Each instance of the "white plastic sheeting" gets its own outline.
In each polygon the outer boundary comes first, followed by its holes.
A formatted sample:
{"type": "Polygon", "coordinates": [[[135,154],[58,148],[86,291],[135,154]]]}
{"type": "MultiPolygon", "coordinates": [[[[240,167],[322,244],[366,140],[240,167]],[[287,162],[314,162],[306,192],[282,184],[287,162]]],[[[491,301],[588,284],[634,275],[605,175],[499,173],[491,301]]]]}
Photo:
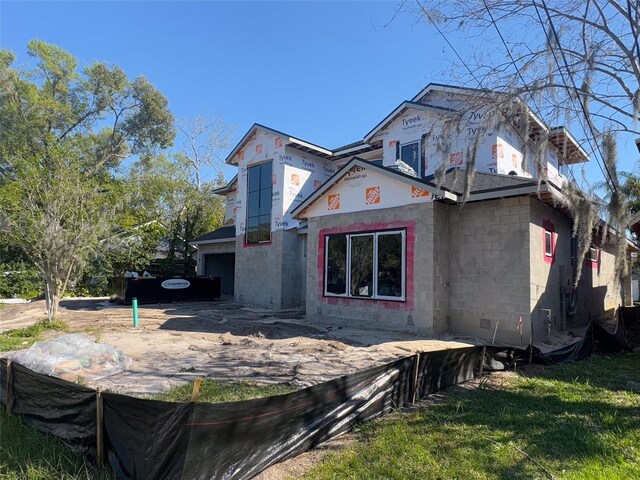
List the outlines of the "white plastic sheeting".
{"type": "Polygon", "coordinates": [[[89,380],[94,380],[118,373],[129,367],[132,362],[130,358],[109,344],[97,343],[82,334],[67,334],[51,340],[37,342],[28,349],[17,352],[11,356],[11,360],[37,372],[75,382],[81,378],[89,380]]]}

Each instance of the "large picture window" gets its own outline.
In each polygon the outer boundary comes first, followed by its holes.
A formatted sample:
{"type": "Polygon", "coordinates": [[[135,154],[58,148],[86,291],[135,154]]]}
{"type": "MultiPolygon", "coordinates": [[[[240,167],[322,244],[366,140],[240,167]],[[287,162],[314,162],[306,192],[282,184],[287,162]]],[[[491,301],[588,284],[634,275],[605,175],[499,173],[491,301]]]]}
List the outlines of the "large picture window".
{"type": "Polygon", "coordinates": [[[247,224],[246,229],[246,244],[252,244],[270,241],[271,221],[272,193],[272,163],[268,162],[248,168],[247,224]]]}
{"type": "Polygon", "coordinates": [[[405,233],[403,229],[393,231],[330,235],[326,237],[325,254],[325,295],[364,298],[395,300],[404,300],[405,294],[405,233]]]}

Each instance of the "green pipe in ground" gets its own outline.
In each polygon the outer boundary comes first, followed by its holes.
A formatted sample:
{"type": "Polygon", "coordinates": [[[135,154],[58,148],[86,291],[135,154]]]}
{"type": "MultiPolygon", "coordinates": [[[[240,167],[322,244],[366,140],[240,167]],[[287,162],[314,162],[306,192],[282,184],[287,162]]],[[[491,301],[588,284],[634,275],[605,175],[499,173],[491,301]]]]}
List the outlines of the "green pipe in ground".
{"type": "Polygon", "coordinates": [[[138,328],[139,324],[138,315],[138,302],[136,297],[135,296],[132,300],[133,321],[133,328],[138,328]]]}

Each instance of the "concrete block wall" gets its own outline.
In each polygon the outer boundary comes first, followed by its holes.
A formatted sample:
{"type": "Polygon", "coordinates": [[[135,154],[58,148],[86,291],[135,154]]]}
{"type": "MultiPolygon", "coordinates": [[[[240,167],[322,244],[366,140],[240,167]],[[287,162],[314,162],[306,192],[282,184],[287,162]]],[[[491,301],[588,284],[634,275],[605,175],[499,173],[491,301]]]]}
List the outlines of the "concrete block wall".
{"type": "Polygon", "coordinates": [[[239,303],[277,309],[301,306],[304,297],[302,277],[304,273],[300,259],[303,255],[302,250],[303,241],[295,231],[276,231],[271,233],[271,242],[267,244],[260,244],[245,246],[243,236],[236,237],[235,299],[239,303]]]}
{"type": "Polygon", "coordinates": [[[530,198],[530,236],[531,240],[530,259],[531,276],[530,285],[530,294],[531,314],[533,319],[534,341],[539,341],[546,337],[550,320],[552,330],[561,330],[561,316],[560,271],[562,266],[571,266],[571,242],[572,228],[571,220],[564,214],[534,198],[530,198]],[[545,256],[545,240],[544,229],[551,229],[553,236],[553,254],[551,258],[545,256]]]}
{"type": "MultiPolygon", "coordinates": [[[[547,313],[540,309],[551,309],[551,329],[561,330],[561,318],[560,269],[562,265],[571,265],[571,247],[572,221],[568,216],[544,204],[535,198],[531,198],[531,305],[534,322],[534,331],[538,341],[547,335],[547,313]],[[554,255],[552,263],[545,262],[543,229],[545,220],[554,226],[556,238],[554,255]]],[[[590,258],[586,258],[583,262],[582,276],[577,289],[577,314],[566,319],[568,327],[586,326],[590,319],[606,319],[607,315],[611,316],[618,307],[624,303],[623,294],[630,295],[630,287],[628,278],[623,280],[626,292],[614,276],[615,254],[613,244],[605,242],[600,238],[594,238],[593,246],[600,249],[598,262],[591,262],[590,258]]]]}
{"type": "MultiPolygon", "coordinates": [[[[530,330],[529,253],[529,197],[514,197],[449,207],[449,245],[450,250],[449,291],[449,330],[490,340],[496,331],[496,343],[506,342],[518,345],[521,339],[517,328],[519,317],[523,319],[523,333],[530,330]]],[[[525,343],[529,342],[525,333],[525,343]]]]}
{"type": "MultiPolygon", "coordinates": [[[[442,313],[434,314],[434,230],[434,203],[426,203],[394,208],[358,212],[358,214],[339,214],[310,218],[307,237],[307,261],[306,302],[307,318],[318,323],[361,325],[382,330],[409,331],[432,334],[443,325],[442,313]],[[324,296],[324,233],[374,231],[400,228],[407,227],[406,261],[406,302],[401,302],[324,296]],[[439,319],[434,327],[434,318],[437,314],[439,319]]],[[[438,276],[444,271],[439,270],[438,276]]]]}
{"type": "Polygon", "coordinates": [[[621,283],[615,276],[615,246],[612,242],[616,239],[611,237],[608,242],[603,242],[599,236],[594,241],[593,246],[599,248],[599,258],[597,262],[591,262],[589,258],[585,259],[582,278],[578,286],[578,311],[585,324],[591,318],[599,321],[610,320],[619,306],[631,304],[631,289],[628,275],[621,283]]]}
{"type": "Polygon", "coordinates": [[[274,308],[280,308],[282,276],[282,232],[271,232],[271,243],[245,246],[243,236],[236,236],[235,298],[237,303],[274,308]]]}
{"type": "Polygon", "coordinates": [[[304,289],[306,281],[306,274],[305,269],[306,267],[305,235],[298,235],[297,230],[290,230],[277,233],[282,237],[281,289],[280,304],[281,308],[300,306],[304,303],[304,289]]]}
{"type": "Polygon", "coordinates": [[[451,208],[457,208],[440,203],[434,203],[433,206],[433,266],[432,270],[433,298],[433,328],[435,332],[442,332],[448,330],[450,299],[450,264],[451,260],[450,237],[450,212],[451,208]]]}

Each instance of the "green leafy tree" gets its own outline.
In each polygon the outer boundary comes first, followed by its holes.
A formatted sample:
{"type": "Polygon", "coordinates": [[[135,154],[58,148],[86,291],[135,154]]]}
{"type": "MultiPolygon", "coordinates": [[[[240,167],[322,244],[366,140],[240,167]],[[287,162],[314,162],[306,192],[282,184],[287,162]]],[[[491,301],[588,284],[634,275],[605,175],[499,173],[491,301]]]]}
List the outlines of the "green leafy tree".
{"type": "Polygon", "coordinates": [[[52,317],[57,313],[59,301],[70,282],[77,278],[91,255],[114,226],[114,214],[122,205],[121,191],[114,179],[117,167],[128,157],[171,146],[175,136],[173,117],[168,108],[168,102],[143,76],[130,81],[119,67],[97,62],[79,71],[76,58],[61,48],[39,41],[31,41],[27,51],[34,61],[34,69],[27,70],[13,67],[14,55],[4,50],[0,53],[0,117],[2,121],[0,132],[0,228],[8,240],[22,249],[43,277],[50,295],[49,312],[52,317]]]}
{"type": "Polygon", "coordinates": [[[193,256],[196,250],[188,243],[196,238],[222,225],[224,218],[224,205],[222,200],[211,192],[224,184],[221,173],[213,180],[202,180],[182,153],[170,156],[162,154],[154,159],[141,159],[133,166],[130,177],[136,180],[134,185],[130,185],[131,200],[129,207],[132,217],[136,211],[152,212],[152,217],[159,220],[167,229],[167,239],[169,243],[169,254],[163,265],[164,274],[175,274],[176,256],[184,261],[183,275],[192,273],[194,262],[193,256]]]}

